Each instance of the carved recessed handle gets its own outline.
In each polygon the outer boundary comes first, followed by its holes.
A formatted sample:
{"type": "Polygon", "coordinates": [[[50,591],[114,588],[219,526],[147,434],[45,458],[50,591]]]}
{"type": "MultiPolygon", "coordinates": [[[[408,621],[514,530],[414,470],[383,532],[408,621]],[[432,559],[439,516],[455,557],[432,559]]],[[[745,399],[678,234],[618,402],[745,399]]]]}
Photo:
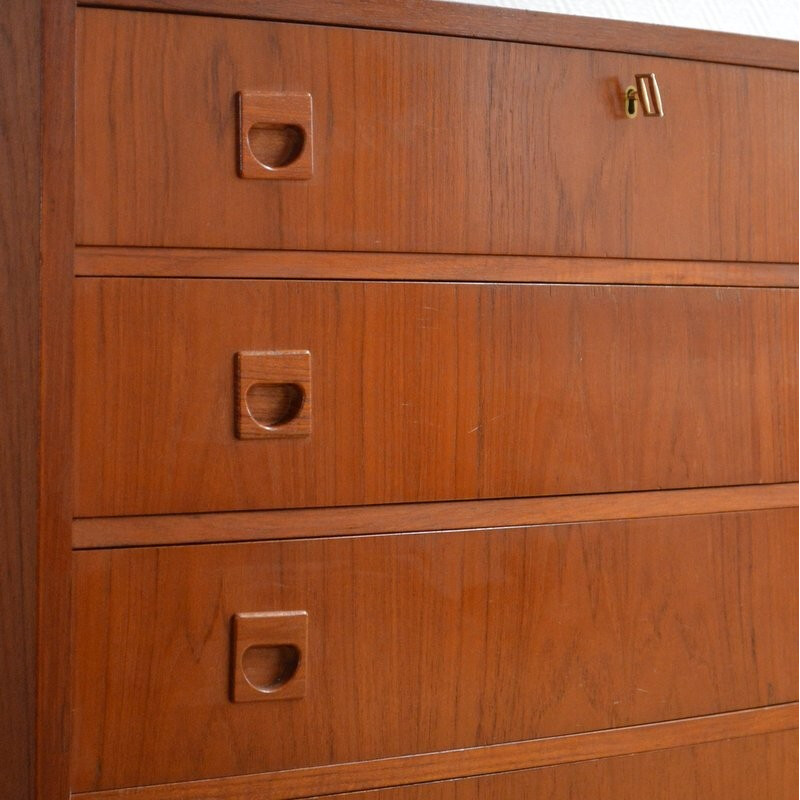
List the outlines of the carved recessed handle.
{"type": "Polygon", "coordinates": [[[231,670],[231,699],[236,702],[279,700],[302,698],[305,694],[306,685],[308,638],[308,616],[306,611],[241,613],[234,615],[232,623],[231,670]]]}
{"type": "Polygon", "coordinates": [[[237,438],[244,439],[276,438],[309,436],[311,432],[311,357],[309,351],[241,351],[236,354],[235,367],[235,391],[236,397],[235,424],[237,438]]]}
{"type": "Polygon", "coordinates": [[[239,173],[242,178],[297,180],[310,179],[313,174],[313,127],[311,95],[306,93],[274,93],[243,91],[238,96],[239,140],[239,173]]]}

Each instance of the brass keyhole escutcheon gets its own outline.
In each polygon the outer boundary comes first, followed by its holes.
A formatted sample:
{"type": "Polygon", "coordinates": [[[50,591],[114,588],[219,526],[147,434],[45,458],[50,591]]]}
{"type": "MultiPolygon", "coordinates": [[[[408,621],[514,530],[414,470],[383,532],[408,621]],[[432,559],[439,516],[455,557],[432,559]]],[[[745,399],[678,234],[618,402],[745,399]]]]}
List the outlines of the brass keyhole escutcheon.
{"type": "Polygon", "coordinates": [[[635,75],[635,85],[628,86],[625,92],[624,107],[626,117],[631,119],[637,117],[639,105],[641,105],[643,115],[649,117],[663,117],[664,113],[659,86],[654,73],[640,73],[635,75]]]}
{"type": "Polygon", "coordinates": [[[632,119],[636,117],[638,112],[637,102],[636,101],[637,93],[635,87],[630,86],[626,89],[625,102],[625,112],[627,117],[632,119]]]}

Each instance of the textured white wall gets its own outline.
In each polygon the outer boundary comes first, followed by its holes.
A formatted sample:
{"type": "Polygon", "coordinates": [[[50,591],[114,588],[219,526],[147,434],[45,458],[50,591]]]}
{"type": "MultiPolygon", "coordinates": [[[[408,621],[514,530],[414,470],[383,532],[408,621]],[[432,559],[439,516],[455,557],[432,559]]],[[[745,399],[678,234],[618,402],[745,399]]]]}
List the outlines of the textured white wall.
{"type": "Polygon", "coordinates": [[[500,6],[568,14],[635,21],[797,40],[800,36],[800,25],[797,0],[465,0],[483,5],[500,6]]]}

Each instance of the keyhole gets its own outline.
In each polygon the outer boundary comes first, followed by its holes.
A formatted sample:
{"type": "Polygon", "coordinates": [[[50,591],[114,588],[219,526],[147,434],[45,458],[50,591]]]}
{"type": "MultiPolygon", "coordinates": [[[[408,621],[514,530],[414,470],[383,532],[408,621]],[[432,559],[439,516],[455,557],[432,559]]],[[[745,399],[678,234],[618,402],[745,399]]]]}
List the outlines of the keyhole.
{"type": "Polygon", "coordinates": [[[634,118],[637,113],[636,90],[633,87],[629,87],[626,92],[625,109],[627,118],[634,118]]]}

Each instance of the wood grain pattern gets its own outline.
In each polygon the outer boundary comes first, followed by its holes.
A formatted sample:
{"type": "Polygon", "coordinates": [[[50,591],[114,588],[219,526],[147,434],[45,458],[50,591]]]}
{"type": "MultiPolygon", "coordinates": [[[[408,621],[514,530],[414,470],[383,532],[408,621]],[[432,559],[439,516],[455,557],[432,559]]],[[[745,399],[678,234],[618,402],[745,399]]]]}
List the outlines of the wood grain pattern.
{"type": "Polygon", "coordinates": [[[41,142],[41,77],[38,61],[42,36],[39,4],[28,0],[11,0],[0,5],[0,30],[4,36],[0,54],[0,129],[3,133],[3,146],[0,150],[0,390],[0,565],[0,670],[4,684],[0,694],[0,796],[29,800],[35,797],[36,713],[37,504],[38,482],[39,270],[40,235],[38,206],[41,187],[39,153],[41,142]]]}
{"type": "Polygon", "coordinates": [[[0,696],[0,796],[20,800],[59,800],[68,796],[70,637],[70,441],[71,437],[70,330],[73,236],[73,70],[64,66],[74,62],[74,7],[59,0],[11,0],[0,4],[0,129],[4,143],[0,153],[0,419],[0,669],[4,681],[0,696]]]}
{"type": "Polygon", "coordinates": [[[798,489],[796,484],[769,485],[557,497],[525,498],[351,507],[136,517],[108,517],[76,519],[73,524],[73,547],[79,549],[126,546],[207,543],[351,535],[386,532],[403,532],[527,525],[711,513],[794,507],[798,506],[798,489]]]}
{"type": "Polygon", "coordinates": [[[84,9],[79,14],[77,193],[77,240],[80,244],[545,255],[793,262],[797,261],[797,75],[787,72],[537,45],[229,19],[84,9]],[[311,93],[315,120],[315,170],[311,181],[248,181],[237,177],[236,93],[242,90],[311,93]],[[625,120],[621,97],[635,72],[657,72],[667,116],[662,120],[625,120]]]}
{"type": "MultiPolygon", "coordinates": [[[[614,800],[641,800],[644,790],[648,800],[675,800],[679,798],[701,798],[705,800],[752,800],[757,797],[768,797],[772,800],[794,800],[797,793],[797,773],[796,754],[798,739],[796,730],[771,734],[593,761],[588,763],[532,770],[352,794],[329,796],[329,800],[467,800],[509,800],[513,798],[610,798],[614,800]]],[[[219,795],[219,800],[228,800],[228,796],[219,795]]]]}
{"type": "Polygon", "coordinates": [[[237,95],[239,138],[239,177],[250,179],[305,180],[313,178],[313,122],[312,99],[308,93],[268,93],[244,91],[237,95]]]}
{"type": "Polygon", "coordinates": [[[82,551],[75,555],[76,604],[73,789],[79,791],[309,767],[539,738],[786,702],[796,699],[796,580],[797,512],[791,509],[486,531],[323,539],[253,544],[82,551]],[[308,610],[308,654],[315,667],[303,701],[232,704],[228,701],[229,618],[237,612],[295,610],[308,610]],[[201,725],[186,726],[187,709],[201,725]]]}
{"type": "MultiPolygon", "coordinates": [[[[758,736],[797,728],[797,703],[663,723],[501,745],[312,769],[108,791],[77,795],[95,800],[249,800],[256,796],[262,800],[286,800],[292,798],[328,795],[332,792],[355,791],[368,787],[391,787],[414,781],[440,781],[468,775],[480,776],[493,770],[500,772],[599,759],[750,736],[758,736]]],[[[764,763],[757,776],[764,781],[764,763]]],[[[776,747],[771,753],[783,761],[776,747]]],[[[775,780],[776,789],[782,788],[782,781],[775,780]]],[[[499,782],[512,778],[497,775],[499,782]]]]}
{"type": "MultiPolygon", "coordinates": [[[[605,764],[588,764],[552,778],[557,791],[620,795],[655,781],[666,797],[694,790],[704,798],[785,791],[793,765],[777,732],[797,724],[794,703],[628,729],[626,721],[776,702],[795,695],[795,596],[792,489],[785,485],[656,493],[271,512],[77,522],[75,540],[88,546],[280,536],[282,543],[84,552],[77,556],[81,664],[72,665],[72,273],[250,277],[352,278],[797,286],[794,170],[796,75],[652,59],[662,80],[707,79],[691,110],[662,129],[620,128],[600,142],[605,166],[591,174],[591,200],[569,193],[586,169],[586,158],[548,165],[552,151],[518,149],[528,109],[562,102],[540,69],[562,76],[579,109],[533,131],[551,141],[614,106],[614,87],[601,83],[606,65],[640,69],[642,58],[587,50],[635,48],[649,53],[795,69],[796,44],[429,4],[238,0],[140,0],[150,7],[237,13],[480,37],[420,36],[120,12],[107,46],[125,67],[153,66],[138,84],[125,71],[96,73],[99,105],[79,111],[95,121],[108,91],[113,124],[133,167],[115,174],[113,241],[143,220],[155,241],[221,241],[254,217],[257,246],[334,247],[344,252],[79,248],[74,268],[75,6],[66,0],[7,0],[0,8],[0,124],[5,146],[0,155],[0,564],[0,796],[22,800],[67,800],[72,747],[94,786],[118,774],[228,774],[226,778],[98,793],[96,797],[264,799],[362,790],[502,798],[542,790],[540,772],[406,789],[385,787],[670,747],[674,749],[596,777],[605,764]],[[231,201],[203,160],[209,141],[223,157],[225,181],[235,173],[235,109],[227,90],[248,70],[262,79],[266,65],[283,88],[305,74],[324,103],[323,174],[310,181],[340,179],[305,219],[305,199],[247,197],[239,221],[224,218],[231,201]],[[292,594],[312,599],[311,642],[335,700],[322,698],[314,670],[308,685],[317,715],[268,728],[246,713],[236,723],[216,681],[229,685],[229,655],[219,622],[239,598],[282,602],[292,594]],[[119,109],[150,113],[197,65],[197,108],[177,103],[149,129],[119,109]],[[388,758],[236,776],[218,765],[262,769],[263,751],[290,730],[270,757],[279,764],[396,753],[388,758]],[[677,512],[691,517],[501,531],[497,525],[677,512]],[[618,726],[603,731],[435,752],[460,741],[503,741],[515,731],[585,730],[594,725],[618,726]],[[487,252],[648,254],[639,260],[452,255],[482,248],[487,252]],[[177,194],[159,169],[178,177],[192,158],[213,194],[177,194]],[[648,170],[656,152],[674,166],[656,209],[661,226],[638,203],[663,187],[648,170]],[[435,87],[413,105],[404,91],[384,92],[396,74],[435,87]],[[207,62],[201,49],[230,24],[247,51],[245,69],[228,35],[207,62]],[[710,143],[702,168],[676,145],[675,131],[710,143]],[[518,618],[526,603],[544,606],[543,618],[523,614],[522,635],[543,655],[521,661],[518,618]],[[593,107],[570,81],[576,65],[605,99],[593,107]],[[543,185],[555,186],[564,223],[550,239],[535,239],[556,219],[543,185]],[[366,536],[382,529],[418,529],[424,520],[442,532],[412,536],[366,536]],[[471,615],[486,641],[502,641],[487,656],[474,631],[451,628],[471,615]],[[582,53],[499,43],[486,38],[585,47],[582,53]],[[597,202],[614,193],[621,163],[631,200],[597,202]],[[71,741],[71,674],[83,716],[71,741]],[[387,115],[370,125],[356,125],[355,105],[387,115]],[[368,253],[416,243],[440,254],[368,253]],[[669,181],[695,189],[701,220],[669,181]],[[572,642],[556,624],[574,621],[590,633],[572,642]],[[702,751],[677,745],[749,736],[702,751]],[[490,200],[473,190],[464,175],[493,188],[490,200]],[[146,175],[159,175],[155,194],[138,191],[146,175]],[[98,772],[89,762],[100,749],[111,754],[98,772]],[[471,533],[447,532],[459,524],[493,528],[471,533]],[[440,143],[446,123],[464,139],[440,143]],[[459,705],[435,680],[459,686],[459,705]],[[177,82],[150,92],[167,69],[177,82]],[[499,705],[490,711],[480,697],[494,693],[499,705]],[[423,158],[392,161],[415,147],[423,158]],[[189,219],[196,198],[207,216],[189,219]],[[316,722],[340,716],[335,731],[316,722]],[[413,755],[414,741],[434,751],[413,755]],[[450,717],[431,711],[449,702],[450,717]],[[387,653],[385,675],[374,666],[387,653]]],[[[260,315],[295,294],[274,324],[291,336],[319,328],[345,355],[358,352],[357,389],[327,380],[341,434],[324,456],[329,503],[360,463],[365,479],[348,499],[439,496],[493,474],[515,494],[525,464],[491,459],[514,439],[490,430],[492,406],[509,395],[515,420],[527,411],[508,389],[532,390],[539,377],[502,354],[536,355],[546,337],[528,318],[529,306],[494,295],[479,309],[448,294],[440,321],[425,287],[396,309],[388,285],[380,302],[359,304],[365,287],[340,286],[344,315],[312,286],[245,286],[260,315]],[[374,385],[419,389],[415,430],[397,437],[389,461],[358,461],[365,449],[397,434],[405,418],[374,385]],[[451,390],[476,373],[484,388],[466,392],[467,415],[489,426],[478,450],[467,448],[451,390]],[[438,473],[416,459],[431,438],[451,456],[438,473]],[[364,402],[373,421],[388,401],[389,427],[361,429],[351,414],[364,402]],[[387,356],[415,368],[402,385],[386,382],[387,356]],[[447,325],[461,329],[474,321],[443,341],[457,346],[416,363],[447,325]]],[[[703,291],[691,302],[669,300],[648,328],[646,301],[623,302],[600,286],[602,314],[591,316],[561,386],[577,386],[572,407],[589,442],[605,424],[586,414],[582,361],[613,339],[615,358],[654,377],[640,398],[661,433],[680,420],[679,392],[689,399],[695,427],[657,445],[641,475],[660,487],[658,454],[675,469],[674,481],[785,480],[795,477],[796,329],[786,321],[797,293],[703,291]],[[633,308],[630,343],[608,333],[633,308]],[[690,435],[707,451],[695,458],[690,435]]],[[[134,371],[176,371],[162,399],[187,387],[189,343],[222,282],[209,282],[204,298],[178,316],[178,347],[139,352],[104,386],[113,407],[134,371]]],[[[102,322],[83,319],[77,329],[134,334],[127,321],[149,321],[139,338],[170,336],[174,306],[134,290],[102,322]]],[[[236,478],[236,462],[215,451],[202,418],[164,417],[156,415],[192,452],[210,484],[236,478]]],[[[619,453],[576,448],[572,439],[547,471],[584,459],[602,473],[619,453]]],[[[139,459],[99,475],[134,483],[154,462],[139,459]]],[[[622,381],[607,407],[623,406],[615,433],[632,449],[622,381]]],[[[150,408],[135,392],[124,398],[140,415],[126,423],[138,435],[150,408]]],[[[263,322],[244,300],[241,330],[260,338],[263,322]]],[[[178,473],[187,510],[205,489],[178,473]]],[[[207,408],[202,391],[193,406],[231,418],[227,400],[207,408]]],[[[668,115],[691,101],[673,90],[664,96],[668,115]]],[[[110,137],[93,153],[83,144],[81,158],[109,155],[110,137]]],[[[95,445],[116,441],[111,418],[95,445]]],[[[184,280],[161,288],[186,300],[184,280]]],[[[639,466],[623,463],[620,474],[634,480],[639,466]]],[[[301,471],[301,495],[317,479],[301,471]]],[[[152,472],[167,487],[174,475],[152,472]]]]}
{"type": "Polygon", "coordinates": [[[797,294],[794,290],[588,286],[117,279],[77,280],[76,517],[476,499],[786,482],[796,480],[797,294]],[[314,433],[308,438],[241,442],[232,433],[231,359],[237,350],[310,350],[314,366],[314,433]]]}
{"type": "Polygon", "coordinates": [[[244,612],[235,614],[232,620],[231,700],[235,702],[258,702],[271,701],[282,702],[288,699],[298,699],[305,696],[306,676],[308,669],[308,614],[304,611],[282,611],[278,612],[244,612]]]}
{"type": "Polygon", "coordinates": [[[76,275],[93,277],[198,277],[320,279],[427,280],[453,281],[534,282],[671,285],[706,285],[772,287],[798,287],[798,264],[730,262],[702,262],[625,260],[580,258],[410,254],[333,253],[323,252],[176,249],[78,247],[75,259],[76,275]]]}
{"type": "Polygon", "coordinates": [[[370,0],[368,4],[354,0],[293,0],[290,4],[282,0],[82,0],[81,5],[235,16],[441,34],[626,52],[750,65],[797,71],[798,54],[796,42],[664,26],[500,8],[488,8],[472,4],[441,3],[417,0],[411,3],[400,0],[370,0]]]}
{"type": "Polygon", "coordinates": [[[241,439],[255,439],[308,436],[312,433],[312,397],[311,356],[307,350],[289,351],[241,351],[236,353],[235,368],[235,424],[237,437],[241,439]]]}
{"type": "Polygon", "coordinates": [[[41,394],[38,447],[40,490],[38,501],[38,527],[37,696],[37,800],[66,800],[70,795],[69,768],[71,725],[71,589],[72,559],[70,533],[73,510],[73,336],[74,211],[75,91],[75,6],[66,0],[45,0],[40,4],[43,23],[42,82],[42,188],[40,200],[41,230],[40,268],[41,272],[40,318],[41,330],[39,390],[41,394]]]}

